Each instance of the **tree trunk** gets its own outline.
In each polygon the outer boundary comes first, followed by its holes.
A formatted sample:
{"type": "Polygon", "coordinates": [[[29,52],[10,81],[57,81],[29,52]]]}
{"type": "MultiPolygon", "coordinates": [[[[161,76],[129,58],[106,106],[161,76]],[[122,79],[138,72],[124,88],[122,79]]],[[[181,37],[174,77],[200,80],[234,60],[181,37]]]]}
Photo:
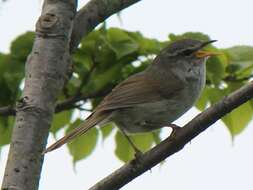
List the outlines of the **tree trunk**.
{"type": "Polygon", "coordinates": [[[92,0],[86,5],[76,14],[77,0],[45,0],[43,6],[42,13],[36,25],[36,36],[32,51],[26,62],[26,66],[25,87],[21,99],[17,102],[16,111],[10,106],[0,110],[0,114],[5,115],[16,115],[16,119],[15,126],[13,130],[11,143],[1,190],[37,190],[39,186],[39,182],[43,159],[42,152],[45,148],[50,126],[55,109],[55,104],[57,97],[61,91],[66,80],[68,80],[67,74],[69,70],[71,62],[70,54],[76,49],[81,39],[96,27],[100,23],[113,14],[140,1],[141,0],[92,0]]]}
{"type": "Polygon", "coordinates": [[[52,120],[56,99],[62,88],[66,79],[66,74],[70,63],[69,54],[69,41],[73,25],[73,21],[76,11],[76,0],[45,0],[43,7],[42,14],[36,24],[36,37],[32,51],[26,62],[26,68],[25,87],[21,98],[17,104],[17,111],[15,127],[12,134],[12,138],[4,177],[2,187],[3,190],[34,190],[38,189],[39,182],[43,159],[41,153],[45,147],[50,125],[52,120]]]}

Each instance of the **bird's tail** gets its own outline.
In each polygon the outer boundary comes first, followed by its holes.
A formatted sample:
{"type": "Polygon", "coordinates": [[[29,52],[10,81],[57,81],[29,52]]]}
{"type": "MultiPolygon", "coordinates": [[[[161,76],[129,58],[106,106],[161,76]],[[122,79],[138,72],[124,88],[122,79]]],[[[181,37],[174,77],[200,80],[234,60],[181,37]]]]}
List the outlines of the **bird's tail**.
{"type": "Polygon", "coordinates": [[[76,128],[68,134],[57,141],[53,144],[51,145],[42,152],[42,154],[44,154],[48,152],[52,151],[60,147],[66,143],[71,141],[72,140],[76,137],[81,135],[85,133],[90,129],[104,120],[108,117],[108,115],[104,113],[98,114],[95,113],[95,114],[90,115],[80,126],[76,128]]]}

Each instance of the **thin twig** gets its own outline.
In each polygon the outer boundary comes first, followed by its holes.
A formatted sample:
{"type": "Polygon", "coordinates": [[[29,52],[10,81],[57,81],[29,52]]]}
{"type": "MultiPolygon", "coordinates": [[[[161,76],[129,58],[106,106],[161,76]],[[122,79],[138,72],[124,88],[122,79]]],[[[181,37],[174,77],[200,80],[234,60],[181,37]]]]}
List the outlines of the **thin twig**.
{"type": "Polygon", "coordinates": [[[252,79],[253,77],[253,75],[249,75],[249,76],[239,78],[236,76],[228,76],[223,79],[224,81],[229,82],[239,82],[248,81],[252,79]]]}

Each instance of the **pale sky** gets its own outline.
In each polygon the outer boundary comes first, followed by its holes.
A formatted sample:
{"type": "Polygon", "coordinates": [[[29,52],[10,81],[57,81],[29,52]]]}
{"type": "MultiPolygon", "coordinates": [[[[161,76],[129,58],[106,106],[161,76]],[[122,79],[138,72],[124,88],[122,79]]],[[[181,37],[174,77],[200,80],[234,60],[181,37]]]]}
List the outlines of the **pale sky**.
{"type": "MultiPolygon", "coordinates": [[[[237,137],[232,145],[231,138],[227,130],[221,122],[218,122],[196,138],[181,151],[166,160],[162,166],[158,166],[147,172],[124,187],[123,190],[131,190],[144,189],[148,190],[157,189],[167,189],[180,190],[184,189],[193,190],[207,190],[220,189],[239,190],[237,189],[249,190],[253,189],[253,164],[252,166],[253,155],[251,149],[253,145],[253,128],[250,126],[237,137]]],[[[110,18],[108,22],[109,26],[120,26],[129,30],[138,30],[149,37],[157,38],[162,40],[166,39],[169,33],[174,33],[178,34],[189,31],[200,31],[208,34],[214,39],[219,41],[215,44],[219,47],[229,47],[235,45],[253,45],[253,28],[251,25],[251,20],[253,16],[252,10],[253,4],[252,0],[214,0],[210,1],[196,0],[181,0],[171,1],[157,0],[153,1],[149,0],[144,0],[122,12],[121,17],[123,21],[122,25],[119,24],[117,17],[110,18]]],[[[104,142],[99,141],[98,145],[94,153],[86,159],[78,162],[74,171],[71,159],[66,146],[52,153],[46,155],[41,178],[40,186],[40,190],[58,189],[65,190],[73,189],[78,190],[84,190],[91,186],[96,182],[109,174],[123,164],[114,155],[114,146],[113,136],[104,142]]],[[[18,35],[28,30],[34,30],[35,23],[40,13],[40,9],[41,5],[39,0],[28,0],[24,1],[14,0],[8,0],[8,2],[0,5],[0,21],[2,28],[0,39],[0,52],[7,52],[11,41],[18,35]]],[[[194,109],[192,109],[174,123],[179,125],[183,125],[194,117],[198,112],[194,109]]],[[[4,168],[7,157],[8,146],[5,146],[2,150],[0,158],[0,184],[4,172],[4,168]]],[[[50,136],[49,143],[51,143],[55,140],[50,136]]],[[[63,135],[62,131],[58,136],[59,137],[63,135]]],[[[79,5],[88,1],[82,1],[79,5]]]]}

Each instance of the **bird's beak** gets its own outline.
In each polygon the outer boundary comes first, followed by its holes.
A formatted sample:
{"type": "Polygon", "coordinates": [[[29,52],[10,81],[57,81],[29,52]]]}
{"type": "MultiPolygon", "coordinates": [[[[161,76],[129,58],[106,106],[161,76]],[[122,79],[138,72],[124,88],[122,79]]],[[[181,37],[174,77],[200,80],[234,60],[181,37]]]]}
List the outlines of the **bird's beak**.
{"type": "Polygon", "coordinates": [[[195,51],[195,56],[199,58],[203,58],[213,56],[222,55],[222,53],[213,51],[201,50],[201,49],[209,44],[210,44],[217,41],[218,40],[211,40],[209,41],[203,42],[196,52],[195,51]]]}
{"type": "Polygon", "coordinates": [[[213,52],[215,51],[211,52],[213,51],[197,50],[199,51],[195,52],[195,56],[199,58],[203,58],[207,57],[214,56],[222,55],[222,53],[218,52],[213,52]]]}

